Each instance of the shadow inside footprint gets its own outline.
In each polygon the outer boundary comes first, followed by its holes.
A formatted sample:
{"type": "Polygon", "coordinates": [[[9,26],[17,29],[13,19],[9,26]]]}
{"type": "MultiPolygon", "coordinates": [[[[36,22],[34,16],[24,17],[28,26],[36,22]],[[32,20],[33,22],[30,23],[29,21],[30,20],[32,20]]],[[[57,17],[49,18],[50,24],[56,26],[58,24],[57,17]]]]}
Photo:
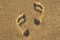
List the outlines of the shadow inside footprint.
{"type": "Polygon", "coordinates": [[[26,29],[23,34],[25,37],[28,37],[30,33],[28,29],[26,29]]]}
{"type": "Polygon", "coordinates": [[[40,25],[40,20],[39,20],[36,18],[34,18],[34,24],[36,25],[40,25]]]}

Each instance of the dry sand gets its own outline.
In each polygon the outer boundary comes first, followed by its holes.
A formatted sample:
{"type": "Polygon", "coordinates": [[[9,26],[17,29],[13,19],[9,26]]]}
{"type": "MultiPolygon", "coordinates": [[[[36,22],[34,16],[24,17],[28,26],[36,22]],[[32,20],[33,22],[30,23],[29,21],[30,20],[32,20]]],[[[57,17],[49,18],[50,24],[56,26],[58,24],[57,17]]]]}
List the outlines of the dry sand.
{"type": "Polygon", "coordinates": [[[60,0],[0,0],[0,40],[60,40],[60,0]],[[43,17],[41,17],[42,14],[41,14],[37,11],[34,10],[34,4],[33,6],[34,2],[38,2],[42,4],[44,8],[44,12],[42,12],[43,14],[43,17]],[[16,19],[17,20],[19,15],[22,15],[20,14],[24,14],[26,18],[25,22],[20,25],[22,26],[17,25],[16,19]],[[34,18],[36,18],[42,21],[39,25],[36,25],[34,22],[34,18]],[[28,32],[30,33],[26,36],[24,36],[24,32],[26,31],[26,29],[28,29],[27,33],[28,32]]]}

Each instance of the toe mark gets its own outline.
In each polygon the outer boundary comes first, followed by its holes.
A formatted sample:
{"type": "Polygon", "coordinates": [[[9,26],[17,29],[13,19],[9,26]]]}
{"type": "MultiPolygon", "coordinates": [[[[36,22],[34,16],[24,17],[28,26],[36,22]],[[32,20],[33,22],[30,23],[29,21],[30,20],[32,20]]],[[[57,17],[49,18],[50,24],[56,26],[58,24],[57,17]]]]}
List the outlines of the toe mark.
{"type": "Polygon", "coordinates": [[[21,16],[20,14],[17,20],[18,25],[20,26],[27,21],[26,20],[25,14],[21,14],[21,16]]]}
{"type": "Polygon", "coordinates": [[[43,10],[43,6],[38,2],[34,2],[33,6],[34,4],[34,10],[40,12],[41,14],[43,10]]]}

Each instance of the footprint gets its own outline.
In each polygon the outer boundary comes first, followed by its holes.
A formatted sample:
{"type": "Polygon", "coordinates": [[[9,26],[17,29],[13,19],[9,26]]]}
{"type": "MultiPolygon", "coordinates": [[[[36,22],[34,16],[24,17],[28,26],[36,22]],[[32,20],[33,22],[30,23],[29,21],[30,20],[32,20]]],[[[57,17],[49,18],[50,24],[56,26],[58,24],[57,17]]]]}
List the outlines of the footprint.
{"type": "MultiPolygon", "coordinates": [[[[43,17],[44,13],[42,12],[44,12],[44,8],[42,4],[39,2],[34,2],[33,7],[34,5],[34,10],[39,13],[40,13],[40,16],[36,18],[34,18],[34,24],[38,25],[41,24],[43,17]]],[[[39,14],[38,13],[38,15],[39,15],[39,14]]]]}
{"type": "Polygon", "coordinates": [[[45,7],[41,6],[43,5],[38,2],[34,2],[33,7],[34,5],[34,10],[41,13],[43,12],[44,8],[45,7]]]}
{"type": "Polygon", "coordinates": [[[19,15],[20,16],[16,19],[18,20],[16,21],[19,26],[20,26],[26,22],[26,19],[25,14],[23,14],[19,15]]]}

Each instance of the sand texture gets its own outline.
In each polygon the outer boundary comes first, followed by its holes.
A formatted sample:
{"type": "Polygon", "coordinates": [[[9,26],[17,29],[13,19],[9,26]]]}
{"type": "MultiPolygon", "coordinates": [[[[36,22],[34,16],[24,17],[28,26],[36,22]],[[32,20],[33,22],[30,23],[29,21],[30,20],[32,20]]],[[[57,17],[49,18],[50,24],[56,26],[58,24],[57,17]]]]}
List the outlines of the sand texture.
{"type": "Polygon", "coordinates": [[[0,40],[60,40],[60,0],[0,0],[0,40]]]}

